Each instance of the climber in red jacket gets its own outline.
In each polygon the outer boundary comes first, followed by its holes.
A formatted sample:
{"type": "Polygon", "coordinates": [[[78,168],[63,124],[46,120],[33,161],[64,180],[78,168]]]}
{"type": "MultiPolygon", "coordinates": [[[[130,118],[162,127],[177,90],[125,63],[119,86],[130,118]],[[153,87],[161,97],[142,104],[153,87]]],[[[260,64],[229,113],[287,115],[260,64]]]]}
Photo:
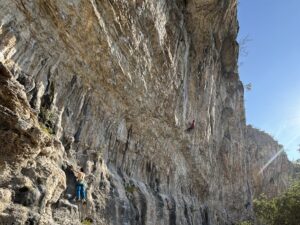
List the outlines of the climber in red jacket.
{"type": "Polygon", "coordinates": [[[188,132],[194,129],[195,127],[195,120],[193,120],[191,124],[186,130],[188,132]]]}

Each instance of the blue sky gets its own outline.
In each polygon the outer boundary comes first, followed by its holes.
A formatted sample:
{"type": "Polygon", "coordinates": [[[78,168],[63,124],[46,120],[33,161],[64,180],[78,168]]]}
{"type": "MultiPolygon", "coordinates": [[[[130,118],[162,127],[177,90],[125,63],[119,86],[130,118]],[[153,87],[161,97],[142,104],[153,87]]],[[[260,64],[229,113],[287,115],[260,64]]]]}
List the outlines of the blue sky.
{"type": "Polygon", "coordinates": [[[240,77],[244,84],[252,83],[252,90],[245,93],[246,115],[247,123],[267,132],[270,134],[284,146],[290,160],[294,160],[300,158],[300,154],[297,150],[300,143],[300,12],[300,0],[240,0],[238,13],[240,29],[238,41],[246,38],[251,39],[245,45],[247,55],[241,53],[239,63],[239,67],[240,77]]]}

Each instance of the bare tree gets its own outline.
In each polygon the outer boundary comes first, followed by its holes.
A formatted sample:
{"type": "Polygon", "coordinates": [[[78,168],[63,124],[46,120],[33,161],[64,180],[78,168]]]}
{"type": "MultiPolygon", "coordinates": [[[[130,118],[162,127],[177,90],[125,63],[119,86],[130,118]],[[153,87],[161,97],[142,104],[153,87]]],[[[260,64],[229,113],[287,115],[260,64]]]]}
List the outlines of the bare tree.
{"type": "Polygon", "coordinates": [[[252,83],[247,83],[249,84],[245,84],[244,86],[247,91],[251,91],[252,89],[252,83]]]}
{"type": "Polygon", "coordinates": [[[247,57],[249,53],[248,48],[248,43],[252,40],[249,35],[244,36],[246,37],[240,38],[241,39],[237,42],[239,42],[239,60],[238,65],[241,66],[243,65],[243,61],[241,61],[241,58],[247,57]]]}
{"type": "Polygon", "coordinates": [[[239,48],[240,56],[244,57],[248,56],[249,53],[248,48],[248,43],[252,41],[252,40],[249,35],[246,35],[246,36],[242,38],[238,41],[239,43],[239,48]]]}

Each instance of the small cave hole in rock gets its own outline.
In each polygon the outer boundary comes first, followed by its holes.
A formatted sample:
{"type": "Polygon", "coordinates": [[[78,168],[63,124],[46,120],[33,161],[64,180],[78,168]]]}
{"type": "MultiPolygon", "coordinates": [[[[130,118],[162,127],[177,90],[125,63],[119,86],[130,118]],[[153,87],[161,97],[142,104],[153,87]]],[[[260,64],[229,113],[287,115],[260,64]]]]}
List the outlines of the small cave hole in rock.
{"type": "Polygon", "coordinates": [[[20,188],[15,191],[14,202],[15,203],[20,204],[24,206],[30,206],[34,204],[37,200],[39,197],[39,195],[28,187],[26,186],[20,188]]]}
{"type": "Polygon", "coordinates": [[[20,193],[24,193],[29,191],[29,188],[25,186],[23,187],[18,190],[20,193]]]}

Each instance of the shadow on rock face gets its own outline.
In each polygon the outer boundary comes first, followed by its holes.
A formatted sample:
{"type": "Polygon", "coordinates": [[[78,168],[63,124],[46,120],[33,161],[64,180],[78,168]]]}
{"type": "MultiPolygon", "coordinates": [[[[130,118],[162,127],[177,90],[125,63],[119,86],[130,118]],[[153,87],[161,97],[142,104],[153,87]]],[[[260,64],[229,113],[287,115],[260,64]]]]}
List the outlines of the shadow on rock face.
{"type": "Polygon", "coordinates": [[[14,199],[14,203],[22,204],[24,206],[30,206],[35,205],[40,197],[40,193],[36,190],[30,188],[26,186],[25,186],[23,187],[22,187],[17,190],[16,190],[14,199]]]}
{"type": "Polygon", "coordinates": [[[75,177],[73,172],[69,167],[66,167],[62,168],[66,175],[66,179],[67,187],[64,194],[65,194],[66,198],[70,200],[76,196],[76,177],[75,177]]]}
{"type": "Polygon", "coordinates": [[[32,217],[33,218],[28,218],[25,223],[25,225],[38,225],[38,220],[36,218],[32,217]]]}

